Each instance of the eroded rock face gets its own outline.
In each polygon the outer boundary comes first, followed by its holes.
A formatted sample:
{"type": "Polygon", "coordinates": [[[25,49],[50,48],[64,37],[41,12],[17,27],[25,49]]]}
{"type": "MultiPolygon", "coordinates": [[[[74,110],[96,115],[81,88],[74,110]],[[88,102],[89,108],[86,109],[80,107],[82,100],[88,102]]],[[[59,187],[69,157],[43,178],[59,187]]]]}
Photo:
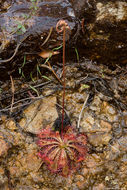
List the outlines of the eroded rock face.
{"type": "MultiPolygon", "coordinates": [[[[83,54],[84,54],[88,57],[93,60],[101,61],[103,63],[109,64],[113,64],[117,62],[117,64],[125,64],[126,62],[127,45],[126,31],[127,17],[127,2],[122,0],[112,1],[114,0],[106,1],[102,0],[88,1],[84,0],[85,7],[84,8],[84,13],[82,14],[82,18],[84,18],[84,22],[82,19],[82,31],[84,38],[83,36],[82,44],[83,46],[81,50],[83,54]]],[[[78,10],[75,8],[76,13],[78,10]]],[[[74,1],[75,5],[76,8],[76,4],[74,1]]],[[[80,9],[83,11],[83,8],[80,9]]],[[[80,43],[81,45],[81,41],[80,39],[80,43]]]]}

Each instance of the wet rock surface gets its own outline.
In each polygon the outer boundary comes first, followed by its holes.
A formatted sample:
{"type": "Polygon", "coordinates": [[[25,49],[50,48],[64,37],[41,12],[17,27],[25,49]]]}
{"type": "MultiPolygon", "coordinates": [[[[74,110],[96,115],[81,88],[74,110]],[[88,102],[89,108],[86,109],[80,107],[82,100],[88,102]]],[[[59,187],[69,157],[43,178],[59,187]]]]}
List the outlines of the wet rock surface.
{"type": "Polygon", "coordinates": [[[31,71],[32,71],[37,62],[35,60],[38,54],[44,49],[52,50],[53,48],[58,47],[62,44],[62,33],[58,31],[60,27],[56,28],[57,24],[60,20],[64,20],[68,26],[68,28],[66,31],[66,39],[70,44],[69,39],[74,35],[76,28],[76,24],[74,12],[71,3],[67,0],[61,0],[49,1],[47,0],[43,1],[39,0],[35,1],[29,0],[28,1],[24,0],[18,1],[2,1],[1,3],[2,5],[0,11],[0,65],[0,70],[1,80],[4,80],[4,78],[8,78],[10,73],[18,74],[18,67],[21,67],[21,63],[19,59],[23,61],[25,55],[27,54],[28,56],[33,54],[32,60],[28,58],[30,62],[32,61],[35,63],[31,64],[31,71]],[[14,60],[15,57],[15,63],[13,62],[14,60]]]}
{"type": "MultiPolygon", "coordinates": [[[[68,25],[70,26],[70,29],[74,29],[75,24],[73,20],[73,17],[71,17],[71,13],[73,10],[68,0],[64,0],[60,1],[56,0],[57,1],[32,1],[24,1],[20,0],[22,1],[17,1],[13,2],[12,0],[11,4],[8,2],[6,2],[7,6],[5,10],[3,7],[4,11],[1,10],[0,22],[1,26],[1,33],[0,31],[1,40],[0,42],[2,43],[1,48],[6,48],[6,46],[10,43],[8,42],[16,41],[18,44],[18,39],[22,39],[27,35],[31,35],[36,36],[40,34],[41,38],[45,38],[46,32],[48,33],[51,27],[55,28],[58,21],[64,18],[64,19],[68,21],[68,25]]],[[[58,40],[57,38],[55,39],[51,39],[54,40],[58,40]]]]}
{"type": "MultiPolygon", "coordinates": [[[[18,68],[22,66],[18,59],[23,60],[24,54],[30,55],[33,54],[35,58],[37,54],[41,52],[43,48],[52,49],[61,45],[62,41],[62,33],[58,32],[56,28],[58,21],[64,20],[68,26],[68,29],[66,33],[66,41],[68,41],[73,34],[75,30],[76,25],[74,13],[71,5],[68,0],[62,0],[50,1],[46,0],[44,1],[36,0],[38,1],[27,0],[29,1],[23,0],[18,1],[13,1],[3,2],[3,6],[1,7],[0,14],[0,65],[2,64],[0,72],[1,74],[1,79],[8,78],[7,69],[9,73],[17,73],[17,69],[14,65],[16,64],[18,68]],[[16,56],[15,62],[14,64],[12,55],[16,56]],[[8,62],[11,63],[12,64],[8,64],[8,62]]],[[[30,70],[33,70],[33,64],[30,70]]],[[[35,60],[34,66],[37,62],[35,60]]]]}

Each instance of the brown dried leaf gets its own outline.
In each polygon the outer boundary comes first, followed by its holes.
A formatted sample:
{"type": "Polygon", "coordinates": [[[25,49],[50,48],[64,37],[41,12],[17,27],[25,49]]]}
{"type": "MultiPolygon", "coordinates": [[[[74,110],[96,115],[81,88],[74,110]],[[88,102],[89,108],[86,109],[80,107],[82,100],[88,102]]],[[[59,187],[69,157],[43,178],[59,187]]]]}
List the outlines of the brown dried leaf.
{"type": "Polygon", "coordinates": [[[52,55],[56,55],[60,53],[59,51],[46,50],[42,50],[42,52],[38,54],[40,56],[45,59],[52,56],[52,55]]]}

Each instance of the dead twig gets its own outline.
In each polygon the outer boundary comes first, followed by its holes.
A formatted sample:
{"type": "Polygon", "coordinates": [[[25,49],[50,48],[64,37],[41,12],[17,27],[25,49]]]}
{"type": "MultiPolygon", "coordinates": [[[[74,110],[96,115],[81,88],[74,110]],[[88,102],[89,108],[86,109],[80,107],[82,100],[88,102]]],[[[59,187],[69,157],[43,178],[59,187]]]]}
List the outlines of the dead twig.
{"type": "Polygon", "coordinates": [[[55,72],[52,68],[50,62],[48,61],[47,63],[49,67],[53,73],[54,75],[61,84],[62,84],[62,82],[55,72]]]}
{"type": "Polygon", "coordinates": [[[18,50],[22,43],[28,36],[25,36],[17,45],[12,56],[8,59],[4,60],[0,60],[0,64],[3,63],[9,62],[10,61],[14,58],[18,51],[18,50]]]}
{"type": "Polygon", "coordinates": [[[77,126],[78,130],[80,126],[80,123],[83,111],[86,105],[87,101],[89,97],[89,94],[88,94],[84,102],[83,106],[79,115],[79,117],[77,126]]]}
{"type": "Polygon", "coordinates": [[[53,27],[51,27],[49,32],[48,35],[44,41],[41,46],[44,46],[46,44],[50,37],[52,33],[53,29],[53,27]]]}
{"type": "Polygon", "coordinates": [[[34,97],[30,91],[28,91],[28,93],[31,98],[31,99],[35,99],[35,95],[34,97]]]}
{"type": "Polygon", "coordinates": [[[81,25],[82,33],[85,34],[84,25],[85,18],[84,20],[84,17],[81,21],[81,25]]]}
{"type": "Polygon", "coordinates": [[[10,75],[11,84],[12,98],[11,106],[10,111],[11,113],[13,110],[14,98],[14,94],[15,90],[14,83],[12,76],[10,75]]]}
{"type": "Polygon", "coordinates": [[[62,84],[62,82],[56,74],[54,70],[52,68],[49,62],[48,63],[47,61],[48,65],[43,64],[39,66],[42,67],[47,68],[49,70],[53,73],[57,80],[62,84]]]}
{"type": "MultiPolygon", "coordinates": [[[[15,101],[13,105],[16,104],[20,103],[19,104],[21,105],[13,106],[13,109],[21,108],[25,106],[27,106],[38,100],[40,100],[50,96],[54,94],[56,92],[52,93],[51,93],[45,96],[42,96],[42,95],[38,97],[34,97],[34,99],[32,98],[31,97],[22,99],[16,102],[15,101]],[[23,101],[27,101],[30,100],[30,102],[23,103],[23,101]]],[[[11,106],[9,106],[5,108],[0,110],[0,112],[2,112],[9,111],[11,106]]],[[[56,103],[56,105],[60,107],[62,109],[63,108],[60,104],[56,103]]],[[[69,115],[68,111],[64,108],[65,113],[68,115],[69,115]]]]}

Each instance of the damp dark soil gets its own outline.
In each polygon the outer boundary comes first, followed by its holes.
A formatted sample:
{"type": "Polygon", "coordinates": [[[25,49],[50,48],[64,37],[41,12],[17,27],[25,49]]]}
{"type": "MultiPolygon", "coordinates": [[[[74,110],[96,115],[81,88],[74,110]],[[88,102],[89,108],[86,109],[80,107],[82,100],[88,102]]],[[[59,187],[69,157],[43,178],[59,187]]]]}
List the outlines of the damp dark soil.
{"type": "Polygon", "coordinates": [[[118,189],[127,190],[127,185],[126,181],[127,177],[127,85],[127,40],[126,35],[127,13],[127,4],[125,0],[112,1],[98,0],[94,1],[84,0],[79,1],[59,0],[52,1],[46,0],[34,1],[30,0],[14,1],[0,1],[0,88],[0,189],[26,190],[30,189],[57,190],[77,190],[92,189],[96,190],[111,189],[118,189]],[[37,136],[38,132],[47,125],[49,125],[57,130],[61,121],[63,85],[63,65],[62,61],[63,57],[62,51],[63,33],[59,33],[57,26],[59,20],[65,21],[67,27],[66,32],[66,52],[65,57],[66,61],[65,68],[66,77],[65,108],[65,125],[71,124],[80,132],[85,132],[88,139],[87,145],[88,149],[87,157],[83,162],[81,168],[66,179],[58,174],[51,174],[44,163],[38,157],[37,136]],[[85,106],[83,105],[87,98],[85,106]]]}

